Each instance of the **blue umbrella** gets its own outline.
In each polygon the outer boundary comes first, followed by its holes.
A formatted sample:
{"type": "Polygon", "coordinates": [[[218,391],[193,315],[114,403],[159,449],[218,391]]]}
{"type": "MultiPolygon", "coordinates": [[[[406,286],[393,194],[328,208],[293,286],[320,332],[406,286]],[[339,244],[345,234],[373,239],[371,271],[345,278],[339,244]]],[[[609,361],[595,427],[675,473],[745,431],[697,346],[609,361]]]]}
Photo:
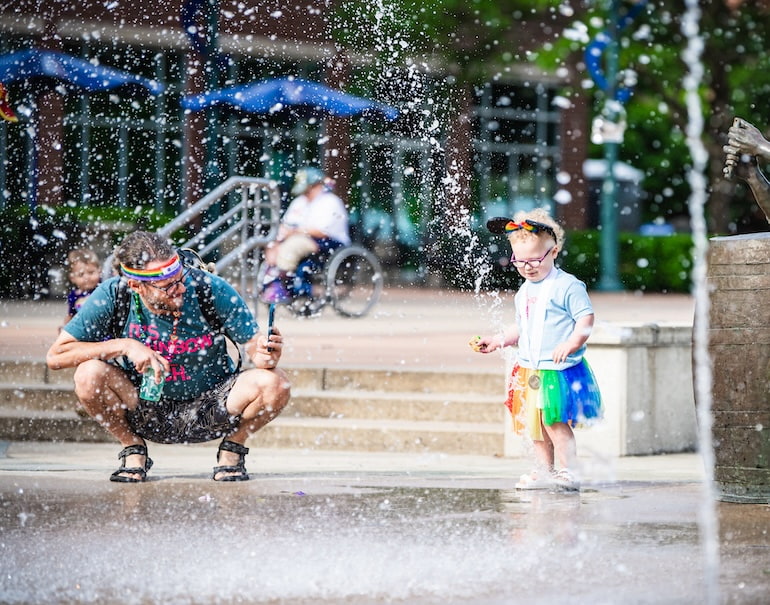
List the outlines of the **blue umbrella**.
{"type": "MultiPolygon", "coordinates": [[[[165,88],[162,84],[131,73],[92,64],[85,60],[55,51],[45,51],[34,49],[27,49],[0,56],[0,82],[6,83],[26,79],[51,78],[75,85],[90,92],[108,90],[127,84],[135,84],[145,88],[154,95],[161,94],[165,88]]],[[[33,146],[31,154],[32,177],[29,184],[28,202],[32,208],[37,204],[37,148],[33,146]]]]}
{"type": "Polygon", "coordinates": [[[15,80],[42,77],[59,79],[90,91],[108,90],[126,84],[137,84],[147,89],[154,95],[162,94],[164,88],[163,84],[131,73],[93,64],[88,61],[56,51],[43,51],[35,49],[28,49],[0,56],[0,82],[8,83],[15,80]]]}
{"type": "Polygon", "coordinates": [[[263,81],[221,89],[198,95],[184,96],[181,102],[185,109],[198,110],[217,105],[227,105],[245,112],[263,114],[275,114],[294,107],[304,108],[324,114],[343,117],[365,114],[379,114],[390,120],[395,120],[400,112],[394,107],[351,95],[315,82],[290,77],[263,81]]]}

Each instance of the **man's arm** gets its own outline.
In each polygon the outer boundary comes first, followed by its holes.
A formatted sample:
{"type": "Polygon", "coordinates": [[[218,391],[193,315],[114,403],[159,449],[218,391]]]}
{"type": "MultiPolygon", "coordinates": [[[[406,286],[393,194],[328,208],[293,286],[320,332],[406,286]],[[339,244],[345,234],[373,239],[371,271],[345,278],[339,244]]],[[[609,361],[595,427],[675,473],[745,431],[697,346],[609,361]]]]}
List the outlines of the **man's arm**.
{"type": "Polygon", "coordinates": [[[125,356],[131,361],[139,372],[143,372],[150,365],[163,367],[164,371],[169,371],[168,361],[156,353],[149,347],[134,339],[126,338],[112,339],[100,342],[89,342],[79,341],[63,329],[46,354],[46,362],[49,368],[55,370],[64,368],[75,367],[86,361],[93,360],[105,361],[119,357],[125,356]]]}
{"type": "Polygon", "coordinates": [[[766,219],[770,222],[770,182],[764,174],[759,168],[755,159],[751,162],[747,164],[745,172],[740,172],[736,171],[739,177],[743,179],[749,187],[758,205],[765,215],[766,219]]]}
{"type": "Polygon", "coordinates": [[[307,227],[290,227],[286,226],[281,232],[280,240],[284,240],[291,236],[291,235],[300,234],[306,235],[313,238],[318,239],[326,238],[327,234],[323,231],[317,228],[307,227]]]}

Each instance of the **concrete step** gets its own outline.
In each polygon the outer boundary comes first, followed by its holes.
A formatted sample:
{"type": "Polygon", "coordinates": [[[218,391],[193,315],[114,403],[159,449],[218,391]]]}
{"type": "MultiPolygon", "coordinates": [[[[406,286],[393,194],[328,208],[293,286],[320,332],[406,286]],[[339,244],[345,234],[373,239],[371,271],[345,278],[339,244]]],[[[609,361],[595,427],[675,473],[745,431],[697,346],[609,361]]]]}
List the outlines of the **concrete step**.
{"type": "Polygon", "coordinates": [[[348,450],[359,451],[402,452],[413,453],[438,452],[452,454],[493,455],[502,456],[504,452],[503,423],[478,423],[376,420],[341,418],[294,418],[282,415],[250,438],[250,445],[265,447],[348,450]]]}
{"type": "Polygon", "coordinates": [[[115,442],[114,438],[91,418],[82,416],[74,411],[51,410],[43,411],[0,407],[0,440],[19,441],[53,441],[76,442],[115,442]]]}
{"type": "Polygon", "coordinates": [[[11,385],[0,383],[0,406],[19,410],[42,411],[74,411],[78,406],[78,401],[75,395],[72,384],[67,385],[61,384],[21,384],[11,385]]]}
{"type": "MultiPolygon", "coordinates": [[[[293,389],[291,402],[282,415],[298,417],[349,418],[392,420],[404,419],[422,421],[497,422],[502,420],[504,409],[501,404],[501,397],[477,396],[471,398],[458,394],[433,394],[398,392],[383,393],[344,391],[324,391],[293,389]]],[[[5,409],[26,410],[38,412],[53,411],[77,411],[78,401],[71,386],[40,384],[7,386],[0,383],[0,406],[5,409]]]]}
{"type": "MultiPolygon", "coordinates": [[[[468,373],[452,372],[441,372],[429,370],[405,370],[396,372],[376,369],[346,368],[327,368],[316,366],[293,366],[284,368],[289,375],[294,389],[345,390],[382,392],[399,391],[414,393],[474,393],[478,395],[499,395],[503,388],[503,379],[499,372],[468,373]]],[[[6,385],[35,384],[51,384],[72,385],[73,369],[53,370],[48,369],[44,361],[20,361],[9,359],[0,359],[0,384],[6,385]]]]}
{"type": "Polygon", "coordinates": [[[67,384],[71,385],[73,381],[74,369],[53,370],[49,370],[43,360],[35,361],[22,361],[10,359],[0,359],[0,383],[5,384],[34,384],[38,383],[49,384],[67,384]]]}
{"type": "Polygon", "coordinates": [[[398,391],[414,393],[455,393],[483,395],[499,395],[503,390],[504,381],[500,373],[446,372],[427,370],[410,370],[390,371],[375,369],[341,368],[330,369],[326,368],[289,368],[293,385],[300,387],[306,386],[304,381],[313,377],[314,385],[308,385],[323,390],[346,390],[383,392],[398,391]]]}
{"type": "MultiPolygon", "coordinates": [[[[371,369],[332,369],[316,367],[295,367],[287,369],[292,381],[292,402],[280,417],[251,438],[251,442],[262,447],[279,447],[347,450],[502,454],[505,411],[502,405],[502,380],[499,374],[468,374],[421,371],[394,372],[371,369]]],[[[77,413],[77,400],[73,392],[72,371],[50,372],[43,362],[0,361],[0,439],[54,441],[113,441],[111,437],[94,421],[77,413]]]]}
{"type": "Polygon", "coordinates": [[[452,394],[432,394],[397,392],[385,393],[377,393],[342,391],[318,391],[294,390],[290,403],[281,416],[333,418],[353,418],[375,420],[398,420],[495,423],[502,422],[505,410],[500,397],[475,397],[471,400],[464,395],[452,394]]]}
{"type": "MultiPolygon", "coordinates": [[[[440,452],[450,454],[503,455],[504,441],[502,423],[486,423],[330,418],[281,416],[252,436],[247,444],[257,447],[291,448],[295,449],[397,452],[440,452]]],[[[25,441],[102,442],[113,442],[113,438],[92,419],[71,411],[36,411],[0,408],[0,440],[25,441]]]]}

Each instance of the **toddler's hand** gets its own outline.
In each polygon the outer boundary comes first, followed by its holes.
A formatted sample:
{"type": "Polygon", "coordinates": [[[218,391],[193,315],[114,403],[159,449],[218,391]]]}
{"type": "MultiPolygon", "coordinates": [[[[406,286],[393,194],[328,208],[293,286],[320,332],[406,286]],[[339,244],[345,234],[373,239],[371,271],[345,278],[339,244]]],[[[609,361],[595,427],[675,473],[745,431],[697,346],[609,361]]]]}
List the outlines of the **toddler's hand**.
{"type": "Polygon", "coordinates": [[[487,337],[475,336],[467,343],[475,352],[486,353],[490,353],[498,349],[500,345],[495,337],[487,337]]]}
{"type": "Polygon", "coordinates": [[[552,359],[555,363],[561,363],[565,362],[567,358],[570,354],[574,352],[573,347],[567,342],[563,342],[555,347],[553,352],[552,359]]]}

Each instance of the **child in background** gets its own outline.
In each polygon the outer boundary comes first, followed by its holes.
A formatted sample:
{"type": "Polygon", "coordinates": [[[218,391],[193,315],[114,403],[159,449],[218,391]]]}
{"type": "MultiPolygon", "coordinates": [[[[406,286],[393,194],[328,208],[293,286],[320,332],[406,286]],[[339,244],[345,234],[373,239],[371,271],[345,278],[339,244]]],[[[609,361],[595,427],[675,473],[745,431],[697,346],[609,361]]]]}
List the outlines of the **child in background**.
{"type": "Polygon", "coordinates": [[[576,475],[576,447],[573,427],[588,420],[599,418],[602,411],[600,394],[593,373],[583,356],[594,321],[594,313],[584,283],[555,266],[555,260],[564,243],[564,231],[543,208],[529,212],[519,213],[513,219],[495,218],[489,220],[487,226],[491,233],[507,235],[513,253],[511,261],[525,281],[515,296],[516,323],[502,334],[474,338],[470,343],[474,350],[483,353],[490,353],[503,347],[518,345],[518,357],[511,376],[506,404],[513,416],[514,428],[519,435],[526,431],[533,442],[537,468],[530,473],[521,476],[515,487],[519,489],[543,489],[555,487],[567,490],[579,490],[580,483],[576,475]]]}
{"type": "Polygon", "coordinates": [[[74,287],[69,291],[67,296],[68,314],[65,320],[65,325],[73,318],[88,297],[101,282],[101,264],[97,255],[89,249],[79,248],[69,252],[67,259],[68,272],[69,279],[74,287]]]}

